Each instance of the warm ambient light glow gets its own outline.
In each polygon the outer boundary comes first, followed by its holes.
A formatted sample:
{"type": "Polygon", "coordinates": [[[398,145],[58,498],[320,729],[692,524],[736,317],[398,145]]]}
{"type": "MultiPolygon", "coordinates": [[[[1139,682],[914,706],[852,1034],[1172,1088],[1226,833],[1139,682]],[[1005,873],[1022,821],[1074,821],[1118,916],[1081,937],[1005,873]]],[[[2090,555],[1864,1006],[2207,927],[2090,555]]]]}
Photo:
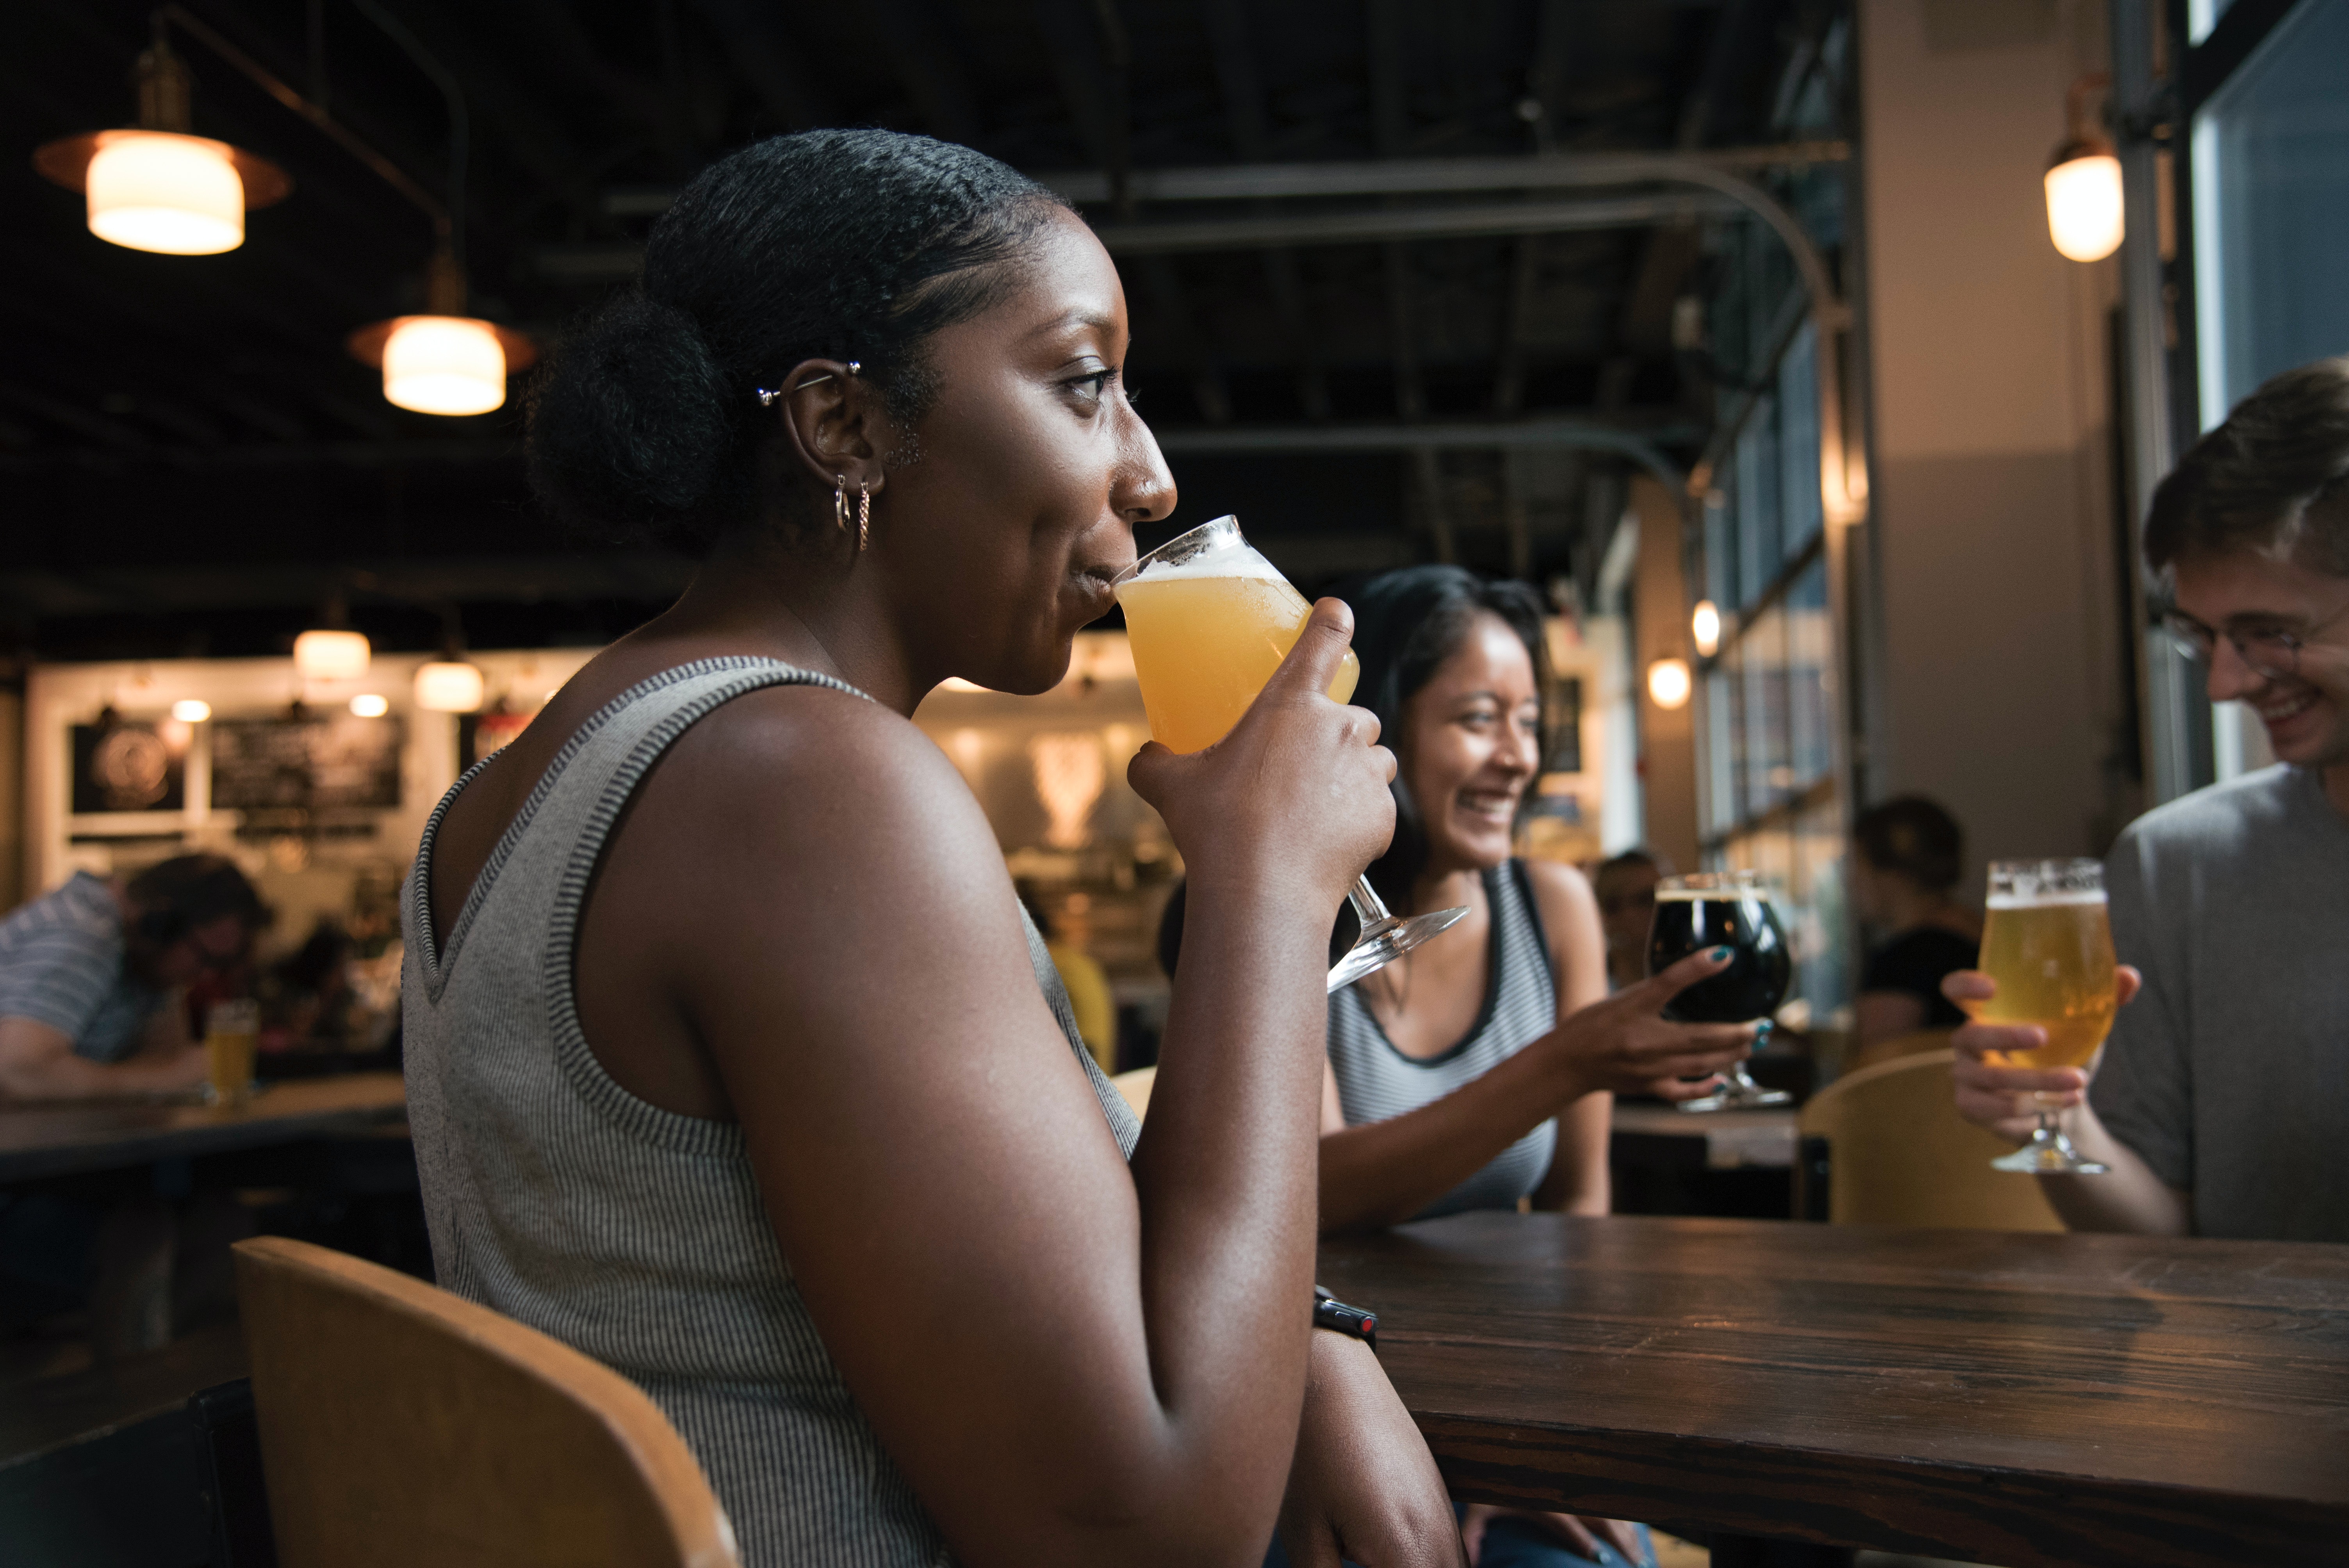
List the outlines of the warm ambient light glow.
{"type": "Polygon", "coordinates": [[[494,330],[487,324],[469,317],[429,315],[400,318],[384,343],[382,364],[385,397],[394,405],[421,413],[453,416],[484,413],[501,407],[505,399],[506,354],[494,330]]]}
{"type": "Polygon", "coordinates": [[[293,655],[297,673],[305,679],[326,681],[357,678],[366,673],[370,664],[371,647],[365,634],[354,631],[316,629],[302,632],[295,641],[293,655]]]}
{"type": "Polygon", "coordinates": [[[109,135],[90,160],[85,177],[88,229],[100,238],[128,248],[170,254],[212,254],[237,248],[244,240],[245,190],[226,146],[202,138],[157,131],[137,131],[109,135]]]}
{"type": "Polygon", "coordinates": [[[476,712],[482,707],[485,679],[478,667],[463,662],[435,661],[423,664],[417,670],[414,687],[416,706],[427,711],[459,713],[476,712]]]}
{"type": "Polygon", "coordinates": [[[175,701],[171,709],[171,718],[189,724],[202,723],[209,719],[212,714],[211,705],[203,700],[191,698],[175,701]]]}
{"type": "Polygon", "coordinates": [[[1648,670],[1648,686],[1650,696],[1658,707],[1668,710],[1680,708],[1689,701],[1692,689],[1691,671],[1686,662],[1677,657],[1656,660],[1648,670]]]}
{"type": "Polygon", "coordinates": [[[363,718],[377,718],[386,716],[390,708],[387,697],[378,694],[362,694],[351,697],[348,710],[356,717],[363,718]]]}
{"type": "Polygon", "coordinates": [[[2121,167],[2110,150],[2085,150],[2050,168],[2044,178],[2050,232],[2054,247],[2066,258],[2084,263],[2099,261],[2112,254],[2122,243],[2125,229],[2121,167]]]}
{"type": "Polygon", "coordinates": [[[1717,607],[1709,599],[1696,603],[1692,617],[1692,637],[1697,652],[1702,657],[1712,658],[1718,651],[1722,628],[1722,620],[1717,607]]]}

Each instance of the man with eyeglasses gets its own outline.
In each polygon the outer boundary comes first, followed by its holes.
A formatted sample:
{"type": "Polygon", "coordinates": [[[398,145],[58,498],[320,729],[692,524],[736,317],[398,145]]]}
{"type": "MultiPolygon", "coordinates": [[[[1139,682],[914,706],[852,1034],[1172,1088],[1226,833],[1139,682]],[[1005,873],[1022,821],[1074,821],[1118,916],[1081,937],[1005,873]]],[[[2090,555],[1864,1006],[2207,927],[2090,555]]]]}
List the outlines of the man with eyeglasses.
{"type": "MultiPolygon", "coordinates": [[[[2153,497],[2143,548],[2168,593],[2163,625],[2203,670],[2213,701],[2242,701],[2263,721],[2278,766],[2202,790],[2148,813],[2125,832],[2107,860],[2106,878],[2124,1004],[2091,1078],[2079,1069],[2029,1070],[1992,1066],[1986,1054],[2033,1045],[2038,1029],[1971,1023],[1957,1033],[1956,1095],[1961,1112],[2020,1144],[2030,1134],[2033,1091],[2060,1096],[2074,1144],[2111,1173],[2038,1177],[2056,1212],[2075,1230],[2349,1242],[2349,357],[2320,361],[2271,379],[2190,450],[2153,497]]],[[[1992,995],[1984,976],[1963,971],[1944,985],[1953,1001],[1992,995]]]]}
{"type": "Polygon", "coordinates": [[[181,1089],[204,1081],[204,1052],[192,1041],[178,995],[199,978],[238,963],[266,915],[252,885],[231,861],[218,856],[190,855],[166,860],[122,882],[78,872],[59,888],[0,919],[0,1099],[57,1099],[181,1089]]]}

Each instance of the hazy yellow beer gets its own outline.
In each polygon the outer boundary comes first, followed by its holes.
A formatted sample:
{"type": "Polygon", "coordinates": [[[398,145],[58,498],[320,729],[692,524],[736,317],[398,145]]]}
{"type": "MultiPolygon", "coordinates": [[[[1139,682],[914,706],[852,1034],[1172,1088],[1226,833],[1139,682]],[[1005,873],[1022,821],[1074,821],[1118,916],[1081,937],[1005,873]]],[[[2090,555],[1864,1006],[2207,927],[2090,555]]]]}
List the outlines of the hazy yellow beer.
{"type": "MultiPolygon", "coordinates": [[[[1195,752],[1218,742],[1236,725],[1299,637],[1310,614],[1310,605],[1254,550],[1243,544],[1192,562],[1147,571],[1117,587],[1153,738],[1178,753],[1195,752]]],[[[1328,691],[1333,701],[1350,700],[1360,675],[1360,662],[1350,649],[1328,691]]]]}
{"type": "Polygon", "coordinates": [[[240,1104],[250,1098],[257,1059],[258,1004],[248,1000],[232,1000],[214,1003],[207,1012],[205,1048],[207,1053],[208,1099],[215,1104],[240,1104]]]}
{"type": "Polygon", "coordinates": [[[2046,1031],[2046,1046],[2037,1050],[2000,1054],[2005,1065],[2035,1068],[2085,1066],[2106,1037],[2116,1009],[2115,954],[2104,893],[2068,892],[1993,892],[1989,901],[1979,967],[1997,984],[1996,997],[1968,1008],[1982,1022],[2038,1025],[2046,1031]]]}

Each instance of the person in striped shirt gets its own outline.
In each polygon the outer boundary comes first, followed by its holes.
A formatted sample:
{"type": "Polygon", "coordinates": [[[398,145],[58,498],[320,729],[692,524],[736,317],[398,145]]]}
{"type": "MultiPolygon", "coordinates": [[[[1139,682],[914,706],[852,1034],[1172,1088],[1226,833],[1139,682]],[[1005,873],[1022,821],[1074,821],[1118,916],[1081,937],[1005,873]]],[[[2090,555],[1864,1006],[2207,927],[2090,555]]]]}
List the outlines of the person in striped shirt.
{"type": "Polygon", "coordinates": [[[265,910],[251,884],[230,861],[212,855],[185,855],[164,861],[126,880],[100,878],[85,872],[0,920],[0,1099],[57,1099],[176,1090],[202,1082],[206,1064],[176,997],[202,975],[236,964],[265,921],[265,910]]]}

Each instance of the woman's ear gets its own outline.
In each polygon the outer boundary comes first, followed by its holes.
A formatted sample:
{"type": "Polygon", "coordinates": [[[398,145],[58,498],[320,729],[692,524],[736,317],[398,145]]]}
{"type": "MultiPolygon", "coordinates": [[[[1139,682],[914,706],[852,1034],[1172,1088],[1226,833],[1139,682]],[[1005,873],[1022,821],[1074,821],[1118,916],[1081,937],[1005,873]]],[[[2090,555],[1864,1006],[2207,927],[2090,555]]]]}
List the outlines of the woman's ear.
{"type": "Polygon", "coordinates": [[[885,457],[900,441],[879,387],[863,376],[858,362],[811,358],[795,366],[770,403],[798,467],[827,490],[879,492],[885,481],[885,457]]]}

